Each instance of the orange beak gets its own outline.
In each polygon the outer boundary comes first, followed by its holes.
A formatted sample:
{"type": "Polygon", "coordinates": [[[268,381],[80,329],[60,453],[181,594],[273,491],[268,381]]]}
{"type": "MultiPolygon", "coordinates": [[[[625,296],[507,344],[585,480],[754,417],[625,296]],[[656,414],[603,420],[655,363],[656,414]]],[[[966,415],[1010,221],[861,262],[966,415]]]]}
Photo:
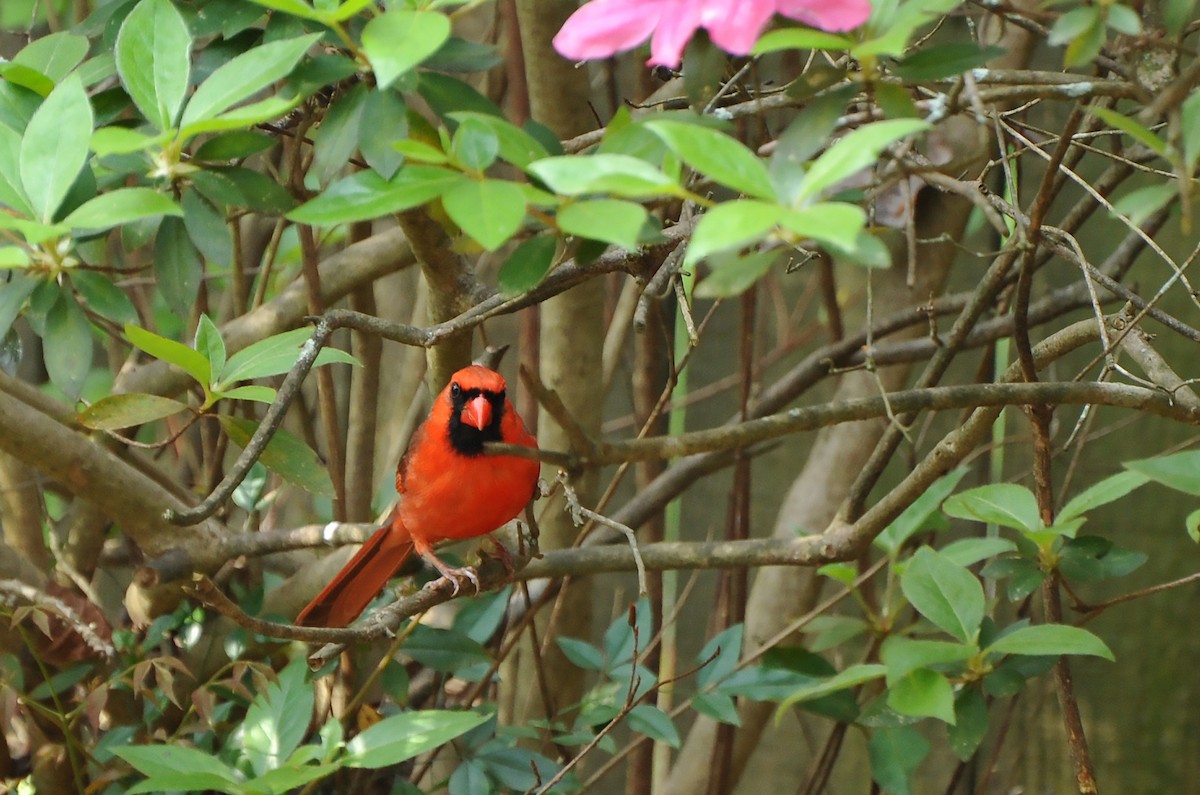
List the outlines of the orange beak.
{"type": "Polygon", "coordinates": [[[463,406],[462,417],[463,421],[481,431],[485,429],[492,421],[492,405],[485,396],[479,395],[468,402],[463,406]]]}

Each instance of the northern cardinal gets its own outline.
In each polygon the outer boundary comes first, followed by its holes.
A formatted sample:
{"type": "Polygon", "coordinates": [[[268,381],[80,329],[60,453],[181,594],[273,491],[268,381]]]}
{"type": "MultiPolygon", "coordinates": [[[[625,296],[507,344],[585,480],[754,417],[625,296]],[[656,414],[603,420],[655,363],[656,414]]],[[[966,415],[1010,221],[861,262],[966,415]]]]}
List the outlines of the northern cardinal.
{"type": "Polygon", "coordinates": [[[472,571],[450,568],[431,551],[434,543],[447,539],[465,539],[484,535],[513,519],[534,496],[540,467],[537,461],[510,456],[484,454],[484,443],[491,441],[535,447],[536,439],[529,433],[505,393],[506,384],[501,374],[476,364],[457,371],[448,386],[439,394],[427,419],[416,432],[397,468],[396,486],[401,499],[385,525],[376,531],[322,592],[300,612],[295,622],[301,626],[344,627],[356,618],[391,579],[414,549],[458,587],[464,578],[478,583],[472,571]]]}

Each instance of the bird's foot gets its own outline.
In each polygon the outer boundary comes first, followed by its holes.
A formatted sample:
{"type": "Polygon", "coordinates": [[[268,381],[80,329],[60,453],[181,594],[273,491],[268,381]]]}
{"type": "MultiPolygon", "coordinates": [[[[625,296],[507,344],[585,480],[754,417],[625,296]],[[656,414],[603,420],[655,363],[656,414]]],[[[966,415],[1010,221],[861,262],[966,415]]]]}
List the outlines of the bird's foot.
{"type": "MultiPolygon", "coordinates": [[[[506,577],[511,577],[516,571],[515,565],[508,549],[499,541],[493,537],[489,537],[493,547],[492,556],[499,561],[504,569],[506,577]]],[[[523,548],[520,553],[523,554],[523,548]]]]}
{"type": "Polygon", "coordinates": [[[476,594],[480,593],[481,585],[477,572],[472,568],[468,567],[456,568],[450,567],[439,568],[443,576],[426,584],[425,588],[429,590],[438,590],[444,583],[449,582],[452,586],[452,596],[458,595],[464,583],[469,581],[474,584],[476,594]]]}

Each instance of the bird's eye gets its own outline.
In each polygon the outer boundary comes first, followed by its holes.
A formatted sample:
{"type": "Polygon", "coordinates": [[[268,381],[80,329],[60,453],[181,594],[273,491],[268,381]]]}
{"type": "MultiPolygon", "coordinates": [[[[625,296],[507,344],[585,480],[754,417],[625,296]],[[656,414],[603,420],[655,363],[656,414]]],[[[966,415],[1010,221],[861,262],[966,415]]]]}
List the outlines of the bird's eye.
{"type": "Polygon", "coordinates": [[[462,391],[461,388],[457,382],[453,382],[451,386],[451,395],[456,398],[460,396],[462,391]]]}

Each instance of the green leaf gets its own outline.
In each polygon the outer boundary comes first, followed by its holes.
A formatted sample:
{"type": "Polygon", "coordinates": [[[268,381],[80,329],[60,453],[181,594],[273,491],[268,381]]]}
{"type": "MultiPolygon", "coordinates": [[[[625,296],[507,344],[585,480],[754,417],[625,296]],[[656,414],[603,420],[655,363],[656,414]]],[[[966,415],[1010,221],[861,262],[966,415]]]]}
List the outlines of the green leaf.
{"type": "Polygon", "coordinates": [[[1178,36],[1187,24],[1192,21],[1196,0],[1165,0],[1162,11],[1167,31],[1173,36],[1178,36]]]}
{"type": "Polygon", "coordinates": [[[367,92],[359,130],[359,148],[368,165],[387,180],[394,176],[404,162],[404,157],[393,148],[393,143],[404,138],[408,133],[407,106],[402,97],[394,91],[376,91],[367,92]]]}
{"type": "Polygon", "coordinates": [[[236,130],[217,135],[207,140],[197,148],[193,155],[194,160],[213,162],[223,162],[239,160],[267,150],[275,145],[276,139],[262,133],[246,130],[236,130]]]}
{"type": "Polygon", "coordinates": [[[694,696],[692,702],[692,707],[699,713],[720,722],[735,726],[741,726],[740,716],[734,701],[731,697],[718,693],[701,693],[694,696]]]}
{"type": "MultiPolygon", "coordinates": [[[[20,165],[22,140],[19,133],[0,123],[0,203],[26,217],[34,214],[20,182],[20,165]]],[[[6,85],[0,81],[0,88],[6,85]]]]}
{"type": "Polygon", "coordinates": [[[62,80],[84,60],[90,45],[86,37],[67,32],[57,32],[35,39],[25,46],[12,58],[11,63],[21,65],[33,69],[50,80],[52,85],[62,80]]]}
{"type": "Polygon", "coordinates": [[[770,201],[776,198],[766,166],[758,156],[739,141],[711,128],[677,121],[655,120],[644,125],[658,136],[688,165],[713,180],[745,194],[770,201]]]}
{"type": "Polygon", "coordinates": [[[600,671],[604,670],[604,655],[596,646],[583,640],[565,636],[555,636],[555,642],[563,653],[572,664],[584,670],[600,671]]]}
{"type": "Polygon", "coordinates": [[[179,134],[184,138],[189,138],[200,134],[246,128],[284,116],[299,104],[302,98],[299,94],[290,96],[272,96],[224,112],[212,118],[198,120],[191,124],[179,134]]]}
{"type": "Polygon", "coordinates": [[[9,245],[5,246],[0,246],[0,270],[9,269],[23,269],[28,267],[31,261],[29,252],[25,249],[14,245],[9,245]]]}
{"type": "Polygon", "coordinates": [[[437,671],[464,676],[464,670],[481,663],[488,664],[492,661],[491,655],[482,644],[457,631],[418,625],[403,645],[404,654],[425,666],[437,671]]]}
{"type": "Polygon", "coordinates": [[[190,316],[204,271],[199,253],[190,239],[183,221],[175,217],[163,218],[155,238],[154,269],[156,281],[160,292],[170,307],[182,317],[190,316]]]}
{"type": "Polygon", "coordinates": [[[187,346],[144,329],[132,324],[127,324],[124,328],[126,337],[132,345],[155,358],[177,366],[205,387],[211,383],[210,363],[203,354],[187,346]]]}
{"type": "Polygon", "coordinates": [[[955,702],[956,719],[947,728],[950,747],[956,757],[965,762],[973,756],[986,734],[989,727],[987,704],[980,687],[976,685],[965,687],[958,695],[955,702]]]}
{"type": "Polygon", "coordinates": [[[1095,484],[1070,500],[1061,510],[1055,519],[1056,523],[1068,522],[1095,508],[1115,501],[1125,496],[1149,481],[1150,477],[1142,472],[1126,471],[1109,477],[1095,484]]]}
{"type": "Polygon", "coordinates": [[[152,136],[125,127],[109,126],[95,130],[90,138],[89,146],[94,153],[101,157],[116,154],[127,154],[144,150],[165,142],[164,135],[152,136]]]}
{"type": "Polygon", "coordinates": [[[944,546],[939,550],[943,556],[952,562],[960,566],[970,566],[988,558],[1014,551],[1018,548],[1013,542],[1007,539],[996,537],[962,538],[944,546]]]}
{"type": "Polygon", "coordinates": [[[280,11],[303,19],[318,20],[320,16],[317,11],[302,0],[252,0],[255,4],[266,8],[280,11]]]}
{"type": "Polygon", "coordinates": [[[1081,581],[1093,581],[1124,576],[1142,566],[1149,557],[1144,553],[1117,546],[1107,539],[1099,536],[1082,536],[1068,539],[1059,552],[1058,568],[1067,579],[1081,581]]]}
{"type": "Polygon", "coordinates": [[[927,668],[918,668],[891,684],[888,691],[887,704],[898,713],[915,717],[933,717],[952,725],[955,721],[954,700],[953,689],[944,675],[927,668]]]}
{"type": "Polygon", "coordinates": [[[471,712],[428,710],[417,712],[407,712],[389,717],[370,727],[351,740],[347,745],[346,766],[377,769],[393,765],[444,744],[488,720],[488,716],[471,712]]]}
{"type": "Polygon", "coordinates": [[[886,667],[879,664],[856,664],[848,667],[834,676],[800,688],[781,700],[776,713],[777,719],[786,710],[797,703],[814,699],[856,686],[886,676],[886,667]]]}
{"type": "Polygon", "coordinates": [[[247,711],[242,723],[241,749],[256,774],[261,776],[274,769],[279,768],[298,747],[305,737],[312,714],[314,699],[313,688],[304,680],[307,667],[303,655],[296,655],[278,675],[276,681],[269,683],[264,691],[257,694],[247,711]]]}
{"type": "Polygon", "coordinates": [[[806,49],[847,50],[852,45],[853,40],[845,36],[807,28],[792,27],[778,29],[770,31],[758,39],[751,52],[752,55],[761,55],[781,50],[806,49]]]}
{"type": "Polygon", "coordinates": [[[959,662],[967,660],[979,650],[972,644],[910,638],[894,635],[888,637],[883,643],[880,651],[881,659],[887,668],[887,679],[889,686],[908,676],[918,669],[959,662]]]}
{"type": "Polygon", "coordinates": [[[188,89],[192,40],[183,17],[169,0],[141,0],[122,23],[115,45],[117,71],[127,92],[143,115],[160,131],[171,130],[188,89]]]}
{"type": "Polygon", "coordinates": [[[91,367],[93,356],[93,340],[90,323],[74,297],[63,289],[47,315],[43,340],[43,357],[49,379],[72,400],[78,398],[91,367]]]}
{"type": "Polygon", "coordinates": [[[985,653],[1058,656],[1063,655],[1088,655],[1101,657],[1111,661],[1115,660],[1113,653],[1102,640],[1092,633],[1079,627],[1057,624],[1039,624],[1019,628],[998,638],[985,649],[985,653]]]}
{"type": "Polygon", "coordinates": [[[316,179],[317,185],[323,188],[345,167],[357,148],[360,136],[360,128],[367,92],[365,85],[359,84],[336,100],[328,109],[313,137],[314,158],[309,175],[316,179]]]}
{"type": "Polygon", "coordinates": [[[723,202],[705,212],[701,217],[689,242],[685,258],[685,266],[695,265],[713,253],[742,247],[762,240],[775,229],[784,210],[777,204],[750,199],[723,202]]]}
{"type": "MultiPolygon", "coordinates": [[[[300,328],[263,339],[249,345],[231,356],[213,385],[220,391],[241,381],[280,375],[289,372],[297,361],[303,348],[308,346],[312,333],[311,328],[300,328]]],[[[321,349],[314,362],[314,367],[336,362],[357,365],[357,360],[349,354],[336,348],[326,346],[321,349]]]]}
{"type": "Polygon", "coordinates": [[[133,187],[119,189],[101,194],[81,205],[64,218],[62,223],[73,228],[94,229],[106,229],[144,218],[163,215],[182,216],[183,210],[166,196],[150,188],[133,187]]]}
{"type": "Polygon", "coordinates": [[[549,155],[545,147],[529,133],[504,119],[490,114],[476,112],[465,111],[450,113],[450,118],[462,124],[471,123],[483,126],[495,136],[499,145],[499,156],[518,168],[525,169],[531,163],[549,155]]]}
{"type": "Polygon", "coordinates": [[[526,209],[524,193],[515,183],[502,180],[483,180],[463,179],[442,194],[443,207],[451,219],[487,250],[493,251],[506,242],[519,229],[524,218],[526,209]]]}
{"type": "MultiPolygon", "coordinates": [[[[260,458],[261,463],[289,482],[317,496],[333,498],[334,492],[329,474],[315,453],[303,440],[282,429],[278,429],[268,443],[260,458]]],[[[244,449],[261,423],[247,419],[223,415],[219,419],[226,433],[235,444],[244,449]]]]}
{"type": "Polygon", "coordinates": [[[215,392],[215,397],[219,399],[240,400],[248,400],[270,404],[276,399],[277,393],[275,389],[269,387],[257,385],[245,385],[215,392]]]}
{"type": "Polygon", "coordinates": [[[188,102],[181,120],[181,137],[187,138],[200,130],[199,123],[213,119],[225,111],[286,76],[292,70],[312,44],[320,38],[319,33],[297,38],[270,42],[254,48],[232,59],[214,71],[199,87],[188,102]]]}
{"type": "Polygon", "coordinates": [[[439,49],[449,38],[451,31],[450,21],[443,13],[399,9],[375,16],[362,31],[362,48],[374,71],[378,88],[385,89],[403,74],[413,69],[439,49]]]}
{"type": "Polygon", "coordinates": [[[54,89],[31,118],[21,142],[20,155],[20,175],[25,194],[37,218],[49,224],[87,161],[93,122],[93,113],[87,96],[77,74],[67,78],[54,89]]]}
{"type": "Polygon", "coordinates": [[[708,258],[712,271],[696,285],[695,296],[702,298],[714,298],[731,297],[741,294],[766,274],[782,255],[781,249],[768,249],[743,255],[728,252],[711,254],[708,258]]]}
{"type": "Polygon", "coordinates": [[[1107,14],[1106,23],[1111,29],[1128,36],[1136,36],[1142,34],[1142,27],[1141,20],[1137,12],[1132,9],[1117,2],[1113,2],[1105,6],[1107,14]]]}
{"type": "Polygon", "coordinates": [[[227,356],[225,343],[219,330],[207,314],[201,314],[197,327],[194,342],[194,348],[206,358],[210,365],[210,372],[219,373],[224,369],[227,356]]]}
{"type": "Polygon", "coordinates": [[[890,795],[912,795],[911,779],[913,774],[930,751],[930,744],[915,727],[908,726],[897,726],[877,730],[871,735],[868,745],[872,776],[881,789],[890,795]]]}
{"type": "Polygon", "coordinates": [[[39,71],[30,67],[10,62],[0,62],[0,78],[10,84],[23,87],[42,96],[46,96],[53,90],[55,83],[39,71]]]}
{"type": "Polygon", "coordinates": [[[842,137],[812,163],[798,192],[797,203],[812,198],[843,180],[873,164],[884,149],[900,139],[928,129],[930,124],[922,120],[912,119],[894,119],[876,122],[863,126],[842,137]]]}
{"type": "Polygon", "coordinates": [[[682,191],[676,183],[656,167],[638,158],[621,154],[596,154],[585,156],[560,156],[544,158],[530,164],[526,170],[556,193],[571,196],[593,193],[608,193],[627,198],[643,198],[661,195],[677,195],[682,191]]]}
{"type": "Polygon", "coordinates": [[[647,218],[647,211],[640,204],[614,199],[598,199],[575,202],[564,207],[556,216],[559,229],[563,232],[616,245],[632,252],[637,250],[639,234],[647,218]]]}
{"type": "Polygon", "coordinates": [[[1185,525],[1188,536],[1196,543],[1200,544],[1200,509],[1190,513],[1186,518],[1185,525]]]}
{"type": "Polygon", "coordinates": [[[627,717],[628,723],[631,730],[659,742],[665,743],[671,747],[678,749],[681,745],[681,738],[677,729],[669,716],[655,706],[647,704],[642,704],[632,708],[627,717]]]}
{"type": "MultiPolygon", "coordinates": [[[[166,745],[126,746],[114,749],[115,754],[123,759],[141,773],[150,778],[159,791],[179,790],[190,791],[213,789],[227,793],[238,793],[243,791],[239,783],[240,779],[237,773],[214,756],[197,749],[177,744],[166,745]]],[[[153,791],[145,788],[137,790],[143,792],[153,791]]]]}
{"type": "Polygon", "coordinates": [[[921,530],[925,529],[943,501],[950,495],[967,472],[968,468],[962,467],[952,471],[936,481],[923,491],[919,496],[876,537],[875,544],[891,555],[895,555],[908,539],[921,530]]]}
{"type": "Polygon", "coordinates": [[[1161,156],[1166,157],[1168,153],[1168,146],[1161,138],[1136,120],[1108,108],[1097,106],[1091,106],[1088,111],[1110,126],[1123,132],[1161,156]]]}
{"type": "Polygon", "coordinates": [[[398,212],[418,206],[440,196],[448,189],[468,179],[457,172],[430,166],[411,165],[403,168],[390,180],[385,180],[373,171],[363,171],[335,183],[320,195],[286,215],[292,221],[324,226],[370,219],[398,212]]]}
{"type": "Polygon", "coordinates": [[[982,66],[991,60],[1005,54],[1006,50],[997,46],[981,47],[971,42],[948,42],[923,48],[900,60],[894,67],[894,72],[903,79],[909,81],[935,80],[959,75],[974,68],[982,66]]]}
{"type": "Polygon", "coordinates": [[[703,665],[697,675],[697,686],[702,689],[717,683],[732,673],[740,658],[745,625],[739,623],[727,628],[709,640],[697,655],[697,661],[703,665]]]}
{"type": "Polygon", "coordinates": [[[13,323],[24,305],[26,300],[37,287],[45,281],[41,278],[33,278],[21,273],[12,274],[0,292],[0,340],[5,339],[13,323]]]}
{"type": "Polygon", "coordinates": [[[183,222],[190,238],[207,262],[222,267],[228,267],[233,261],[233,241],[231,232],[224,213],[216,208],[196,190],[184,190],[182,196],[183,222]]]}
{"type": "Polygon", "coordinates": [[[785,209],[780,218],[780,225],[802,238],[810,239],[827,246],[831,246],[841,250],[853,250],[866,222],[866,212],[857,205],[841,202],[823,202],[798,209],[785,209]]]}
{"type": "Polygon", "coordinates": [[[1196,450],[1123,463],[1126,468],[1142,474],[1154,481],[1173,489],[1200,496],[1200,450],[1196,450]]]}
{"type": "Polygon", "coordinates": [[[930,547],[921,547],[908,562],[901,579],[903,593],[918,612],[937,626],[964,643],[972,643],[976,637],[985,612],[985,599],[980,581],[964,567],[955,564],[930,547]]]}
{"type": "Polygon", "coordinates": [[[948,498],[943,504],[943,510],[948,516],[991,523],[1024,531],[1030,532],[1042,529],[1042,524],[1034,495],[1027,488],[1015,484],[997,483],[970,489],[948,498]]]}
{"type": "Polygon", "coordinates": [[[173,415],[187,409],[187,405],[171,399],[155,395],[138,393],[122,393],[105,397],[95,402],[79,414],[79,421],[86,427],[98,430],[115,430],[148,423],[173,415]]]}
{"type": "Polygon", "coordinates": [[[512,252],[500,268],[498,276],[498,285],[502,294],[509,297],[525,292],[538,284],[552,266],[557,249],[557,239],[548,235],[541,235],[524,240],[512,252]]]}
{"type": "Polygon", "coordinates": [[[468,117],[460,123],[453,136],[449,152],[458,163],[469,170],[481,173],[494,163],[499,153],[499,139],[488,125],[476,118],[468,117]]]}

